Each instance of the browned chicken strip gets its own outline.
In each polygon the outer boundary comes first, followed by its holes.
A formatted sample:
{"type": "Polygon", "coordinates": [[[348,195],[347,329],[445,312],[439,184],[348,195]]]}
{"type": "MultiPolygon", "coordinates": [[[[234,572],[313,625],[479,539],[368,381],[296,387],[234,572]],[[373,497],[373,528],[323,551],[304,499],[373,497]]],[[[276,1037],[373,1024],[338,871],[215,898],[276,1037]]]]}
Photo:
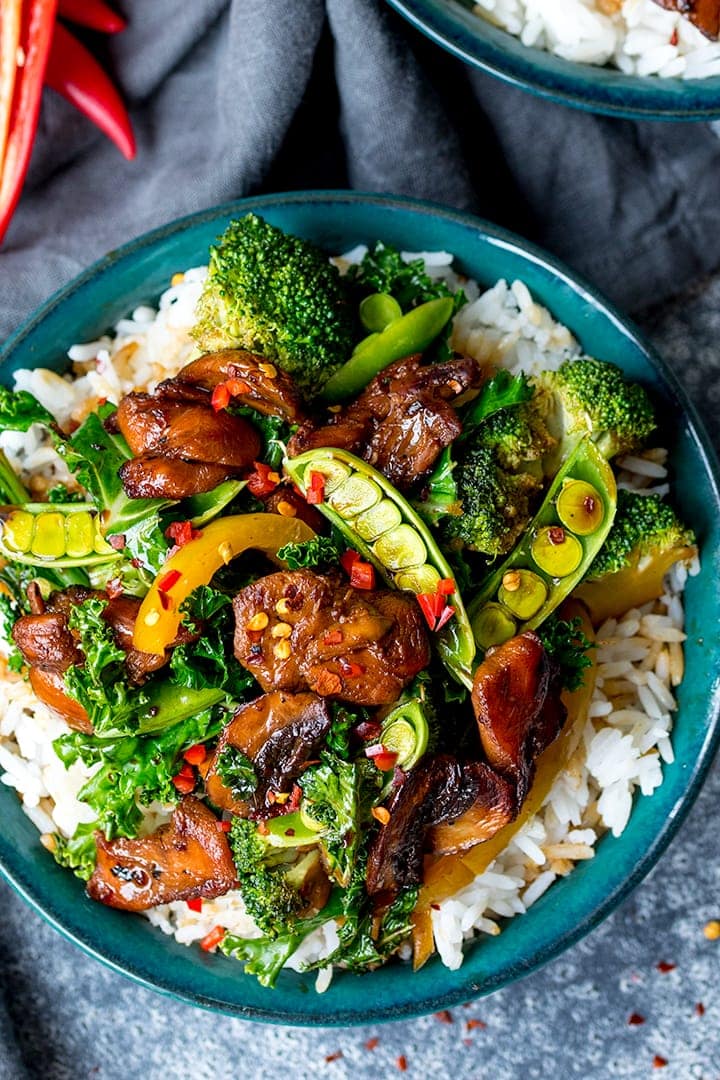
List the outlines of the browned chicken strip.
{"type": "Polygon", "coordinates": [[[243,817],[272,805],[274,801],[267,801],[268,792],[288,793],[306,762],[317,756],[317,751],[330,728],[330,716],[326,702],[313,693],[291,694],[276,690],[240,707],[222,732],[205,778],[206,791],[213,805],[243,817]],[[253,763],[259,784],[251,800],[246,800],[227,786],[217,771],[218,763],[227,747],[240,749],[253,763]]]}
{"type": "Polygon", "coordinates": [[[208,463],[190,462],[147,454],[128,461],[118,471],[128,498],[157,498],[180,499],[210,491],[225,480],[233,477],[234,471],[224,466],[208,463]]]}
{"type": "Polygon", "coordinates": [[[235,626],[234,646],[237,659],[253,674],[265,691],[281,689],[293,692],[310,689],[321,696],[342,699],[367,706],[394,703],[405,685],[429,663],[429,645],[419,608],[411,597],[397,592],[355,590],[336,578],[314,574],[306,570],[271,574],[246,587],[234,599],[235,626]]]}
{"type": "Polygon", "coordinates": [[[108,841],[101,832],[96,833],[97,861],[95,870],[87,885],[87,891],[91,898],[113,907],[131,911],[141,911],[160,904],[174,901],[221,896],[237,885],[236,871],[226,837],[219,827],[218,819],[205,805],[193,796],[186,796],[173,813],[172,822],[161,827],[150,835],[133,839],[119,838],[108,841]]]}
{"type": "Polygon", "coordinates": [[[300,396],[291,377],[262,357],[242,350],[227,349],[204,355],[185,366],[175,377],[160,384],[157,392],[166,397],[177,397],[187,400],[190,395],[199,400],[206,399],[215,387],[229,380],[238,380],[247,385],[247,390],[233,395],[233,400],[242,405],[247,405],[266,415],[279,416],[298,424],[303,418],[300,396]]]}

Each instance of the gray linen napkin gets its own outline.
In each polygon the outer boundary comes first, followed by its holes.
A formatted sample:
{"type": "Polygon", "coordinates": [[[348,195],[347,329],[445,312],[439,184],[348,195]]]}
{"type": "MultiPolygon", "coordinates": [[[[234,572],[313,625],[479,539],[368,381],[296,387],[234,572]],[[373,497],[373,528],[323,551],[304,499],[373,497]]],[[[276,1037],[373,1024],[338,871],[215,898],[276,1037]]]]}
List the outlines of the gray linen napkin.
{"type": "MultiPolygon", "coordinates": [[[[50,91],[45,96],[39,133],[26,189],[0,255],[0,337],[14,328],[42,299],[107,250],[174,217],[259,190],[341,186],[422,196],[483,214],[549,247],[627,308],[641,308],[660,301],[720,264],[720,203],[717,198],[720,143],[706,125],[639,125],[593,117],[538,100],[470,71],[411,31],[379,0],[123,0],[130,28],[107,45],[97,42],[130,104],[138,142],[138,160],[127,164],[103,136],[50,91]]],[[[16,954],[12,927],[0,919],[0,1079],[20,1080],[37,1072],[23,1067],[12,1030],[38,1010],[32,975],[42,957],[16,954]]],[[[55,1061],[45,1076],[78,1075],[55,1061]]],[[[142,1075],[142,1064],[135,1061],[124,1075],[142,1075]]]]}
{"type": "Polygon", "coordinates": [[[541,101],[469,70],[412,31],[380,0],[173,0],[123,0],[129,29],[109,42],[94,39],[129,102],[138,139],[138,158],[129,164],[104,137],[53,93],[47,90],[28,185],[0,255],[0,335],[7,333],[45,296],[107,250],[145,230],[180,215],[255,191],[335,185],[425,197],[482,213],[546,245],[629,309],[661,300],[720,262],[720,204],[716,198],[720,144],[707,125],[639,125],[594,117],[541,101]]]}

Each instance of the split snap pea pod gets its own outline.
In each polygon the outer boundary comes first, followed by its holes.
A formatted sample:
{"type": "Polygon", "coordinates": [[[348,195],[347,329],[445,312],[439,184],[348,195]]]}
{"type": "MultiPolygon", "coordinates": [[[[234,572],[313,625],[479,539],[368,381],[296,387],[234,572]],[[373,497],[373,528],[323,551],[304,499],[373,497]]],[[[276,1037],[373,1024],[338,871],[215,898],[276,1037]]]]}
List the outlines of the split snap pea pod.
{"type": "Polygon", "coordinates": [[[482,650],[500,644],[516,634],[538,627],[573,590],[584,577],[608,535],[616,510],[616,484],[611,468],[590,440],[586,438],[579,443],[555,478],[539,510],[513,552],[488,578],[468,607],[477,646],[482,650]]]}
{"type": "MultiPolygon", "coordinates": [[[[423,596],[436,594],[441,584],[455,575],[425,525],[405,499],[376,469],[346,451],[334,448],[320,448],[284,461],[284,469],[302,492],[317,491],[319,476],[324,497],[316,506],[363,558],[372,563],[389,586],[423,596]]],[[[447,594],[447,600],[455,614],[437,634],[436,642],[439,655],[453,676],[469,688],[472,684],[472,666],[476,650],[472,631],[459,591],[447,594]]]]}
{"type": "Polygon", "coordinates": [[[90,505],[79,503],[61,504],[27,503],[22,505],[0,507],[0,554],[8,560],[35,566],[51,565],[56,567],[89,566],[107,563],[123,557],[121,553],[113,549],[105,540],[101,532],[99,515],[90,505]]]}
{"type": "Polygon", "coordinates": [[[321,393],[327,402],[339,402],[358,393],[382,370],[395,361],[427,349],[445,327],[453,312],[454,301],[451,296],[429,301],[392,320],[384,329],[365,338],[357,345],[350,358],[326,383],[321,393]]]}

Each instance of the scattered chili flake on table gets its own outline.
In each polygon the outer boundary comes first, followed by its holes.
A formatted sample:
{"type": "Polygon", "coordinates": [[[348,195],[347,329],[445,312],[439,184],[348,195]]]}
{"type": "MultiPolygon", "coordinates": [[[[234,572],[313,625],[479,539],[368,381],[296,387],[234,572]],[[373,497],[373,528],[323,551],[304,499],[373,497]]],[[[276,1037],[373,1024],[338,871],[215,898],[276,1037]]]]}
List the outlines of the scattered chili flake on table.
{"type": "Polygon", "coordinates": [[[695,1006],[695,1014],[701,1017],[704,1016],[706,1010],[704,1004],[698,1001],[695,1006]]]}
{"type": "Polygon", "coordinates": [[[331,1063],[342,1058],[344,1053],[341,1051],[337,1051],[332,1054],[326,1055],[325,1058],[326,1063],[331,1063]]]}
{"type": "Polygon", "coordinates": [[[366,1050],[371,1051],[375,1049],[379,1044],[379,1037],[373,1037],[365,1042],[364,1046],[366,1050]]]}
{"type": "Polygon", "coordinates": [[[442,1010],[434,1014],[435,1018],[441,1022],[447,1024],[453,1024],[453,1019],[452,1015],[449,1010],[442,1010]]]}
{"type": "Polygon", "coordinates": [[[407,1060],[405,1055],[399,1055],[396,1061],[396,1065],[399,1071],[404,1072],[407,1070],[407,1060]]]}
{"type": "Polygon", "coordinates": [[[628,1025],[633,1026],[637,1026],[641,1025],[645,1023],[645,1017],[638,1013],[634,1012],[628,1017],[628,1025]]]}
{"type": "Polygon", "coordinates": [[[462,1040],[465,1047],[472,1047],[473,1045],[473,1040],[469,1038],[465,1038],[462,1040]]]}
{"type": "Polygon", "coordinates": [[[720,921],[716,920],[711,920],[705,925],[703,933],[706,939],[712,941],[720,939],[720,921]]]}
{"type": "Polygon", "coordinates": [[[468,1031],[479,1029],[484,1029],[487,1027],[486,1023],[478,1019],[473,1018],[466,1021],[466,1026],[468,1031]]]}
{"type": "Polygon", "coordinates": [[[657,970],[662,973],[667,973],[676,969],[677,965],[669,962],[661,961],[656,966],[657,970]]]}
{"type": "Polygon", "coordinates": [[[653,1068],[662,1068],[667,1066],[668,1060],[661,1056],[656,1054],[653,1059],[653,1068]]]}

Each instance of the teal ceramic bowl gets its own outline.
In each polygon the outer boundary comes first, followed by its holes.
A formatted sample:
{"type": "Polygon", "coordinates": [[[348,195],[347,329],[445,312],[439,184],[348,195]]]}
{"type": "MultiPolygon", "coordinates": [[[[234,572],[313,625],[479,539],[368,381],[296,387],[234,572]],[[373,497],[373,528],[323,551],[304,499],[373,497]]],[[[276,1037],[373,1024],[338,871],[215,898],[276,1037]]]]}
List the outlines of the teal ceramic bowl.
{"type": "Polygon", "coordinates": [[[509,83],[541,96],[587,111],[635,119],[697,120],[720,117],[720,77],[697,80],[668,79],[628,76],[615,69],[566,61],[543,50],[524,46],[518,38],[474,15],[471,0],[387,0],[390,4],[414,26],[438,44],[465,62],[509,83]]]}
{"type": "Polygon", "coordinates": [[[674,741],[676,762],[665,770],[665,781],[652,797],[639,799],[623,837],[601,839],[596,857],[553,886],[525,916],[512,919],[498,938],[483,938],[468,947],[462,969],[450,973],[435,957],[416,975],[400,962],[362,977],[339,973],[326,995],[314,994],[313,977],[283,972],[274,991],[261,988],[236,962],[179,945],[140,917],[117,912],[87,900],[81,882],[53,862],[11,790],[0,784],[0,868],[17,891],[58,930],[93,956],[148,987],[170,993],[185,1001],[253,1019],[302,1025],[342,1025],[400,1018],[432,1012],[492,991],[532,971],[586,934],[647,874],[679,826],[699,790],[720,738],[717,713],[720,693],[710,674],[718,669],[720,605],[717,577],[720,537],[717,467],[708,441],[674,378],[623,318],[588,287],[539,250],[476,219],[431,205],[392,198],[343,193],[296,194],[253,198],[192,216],[149,234],[108,255],[42,306],[6,345],[0,357],[5,382],[15,367],[65,367],[64,350],[70,343],[92,339],[141,302],[159,295],[175,271],[204,262],[209,245],[232,217],[253,210],[285,229],[311,239],[334,253],[377,238],[409,250],[442,249],[454,252],[465,271],[489,285],[501,277],[523,279],[541,302],[573,330],[589,352],[617,363],[652,391],[669,422],[663,434],[672,449],[676,497],[685,518],[696,529],[703,552],[703,569],[687,589],[687,673],[681,689],[674,741]]]}

